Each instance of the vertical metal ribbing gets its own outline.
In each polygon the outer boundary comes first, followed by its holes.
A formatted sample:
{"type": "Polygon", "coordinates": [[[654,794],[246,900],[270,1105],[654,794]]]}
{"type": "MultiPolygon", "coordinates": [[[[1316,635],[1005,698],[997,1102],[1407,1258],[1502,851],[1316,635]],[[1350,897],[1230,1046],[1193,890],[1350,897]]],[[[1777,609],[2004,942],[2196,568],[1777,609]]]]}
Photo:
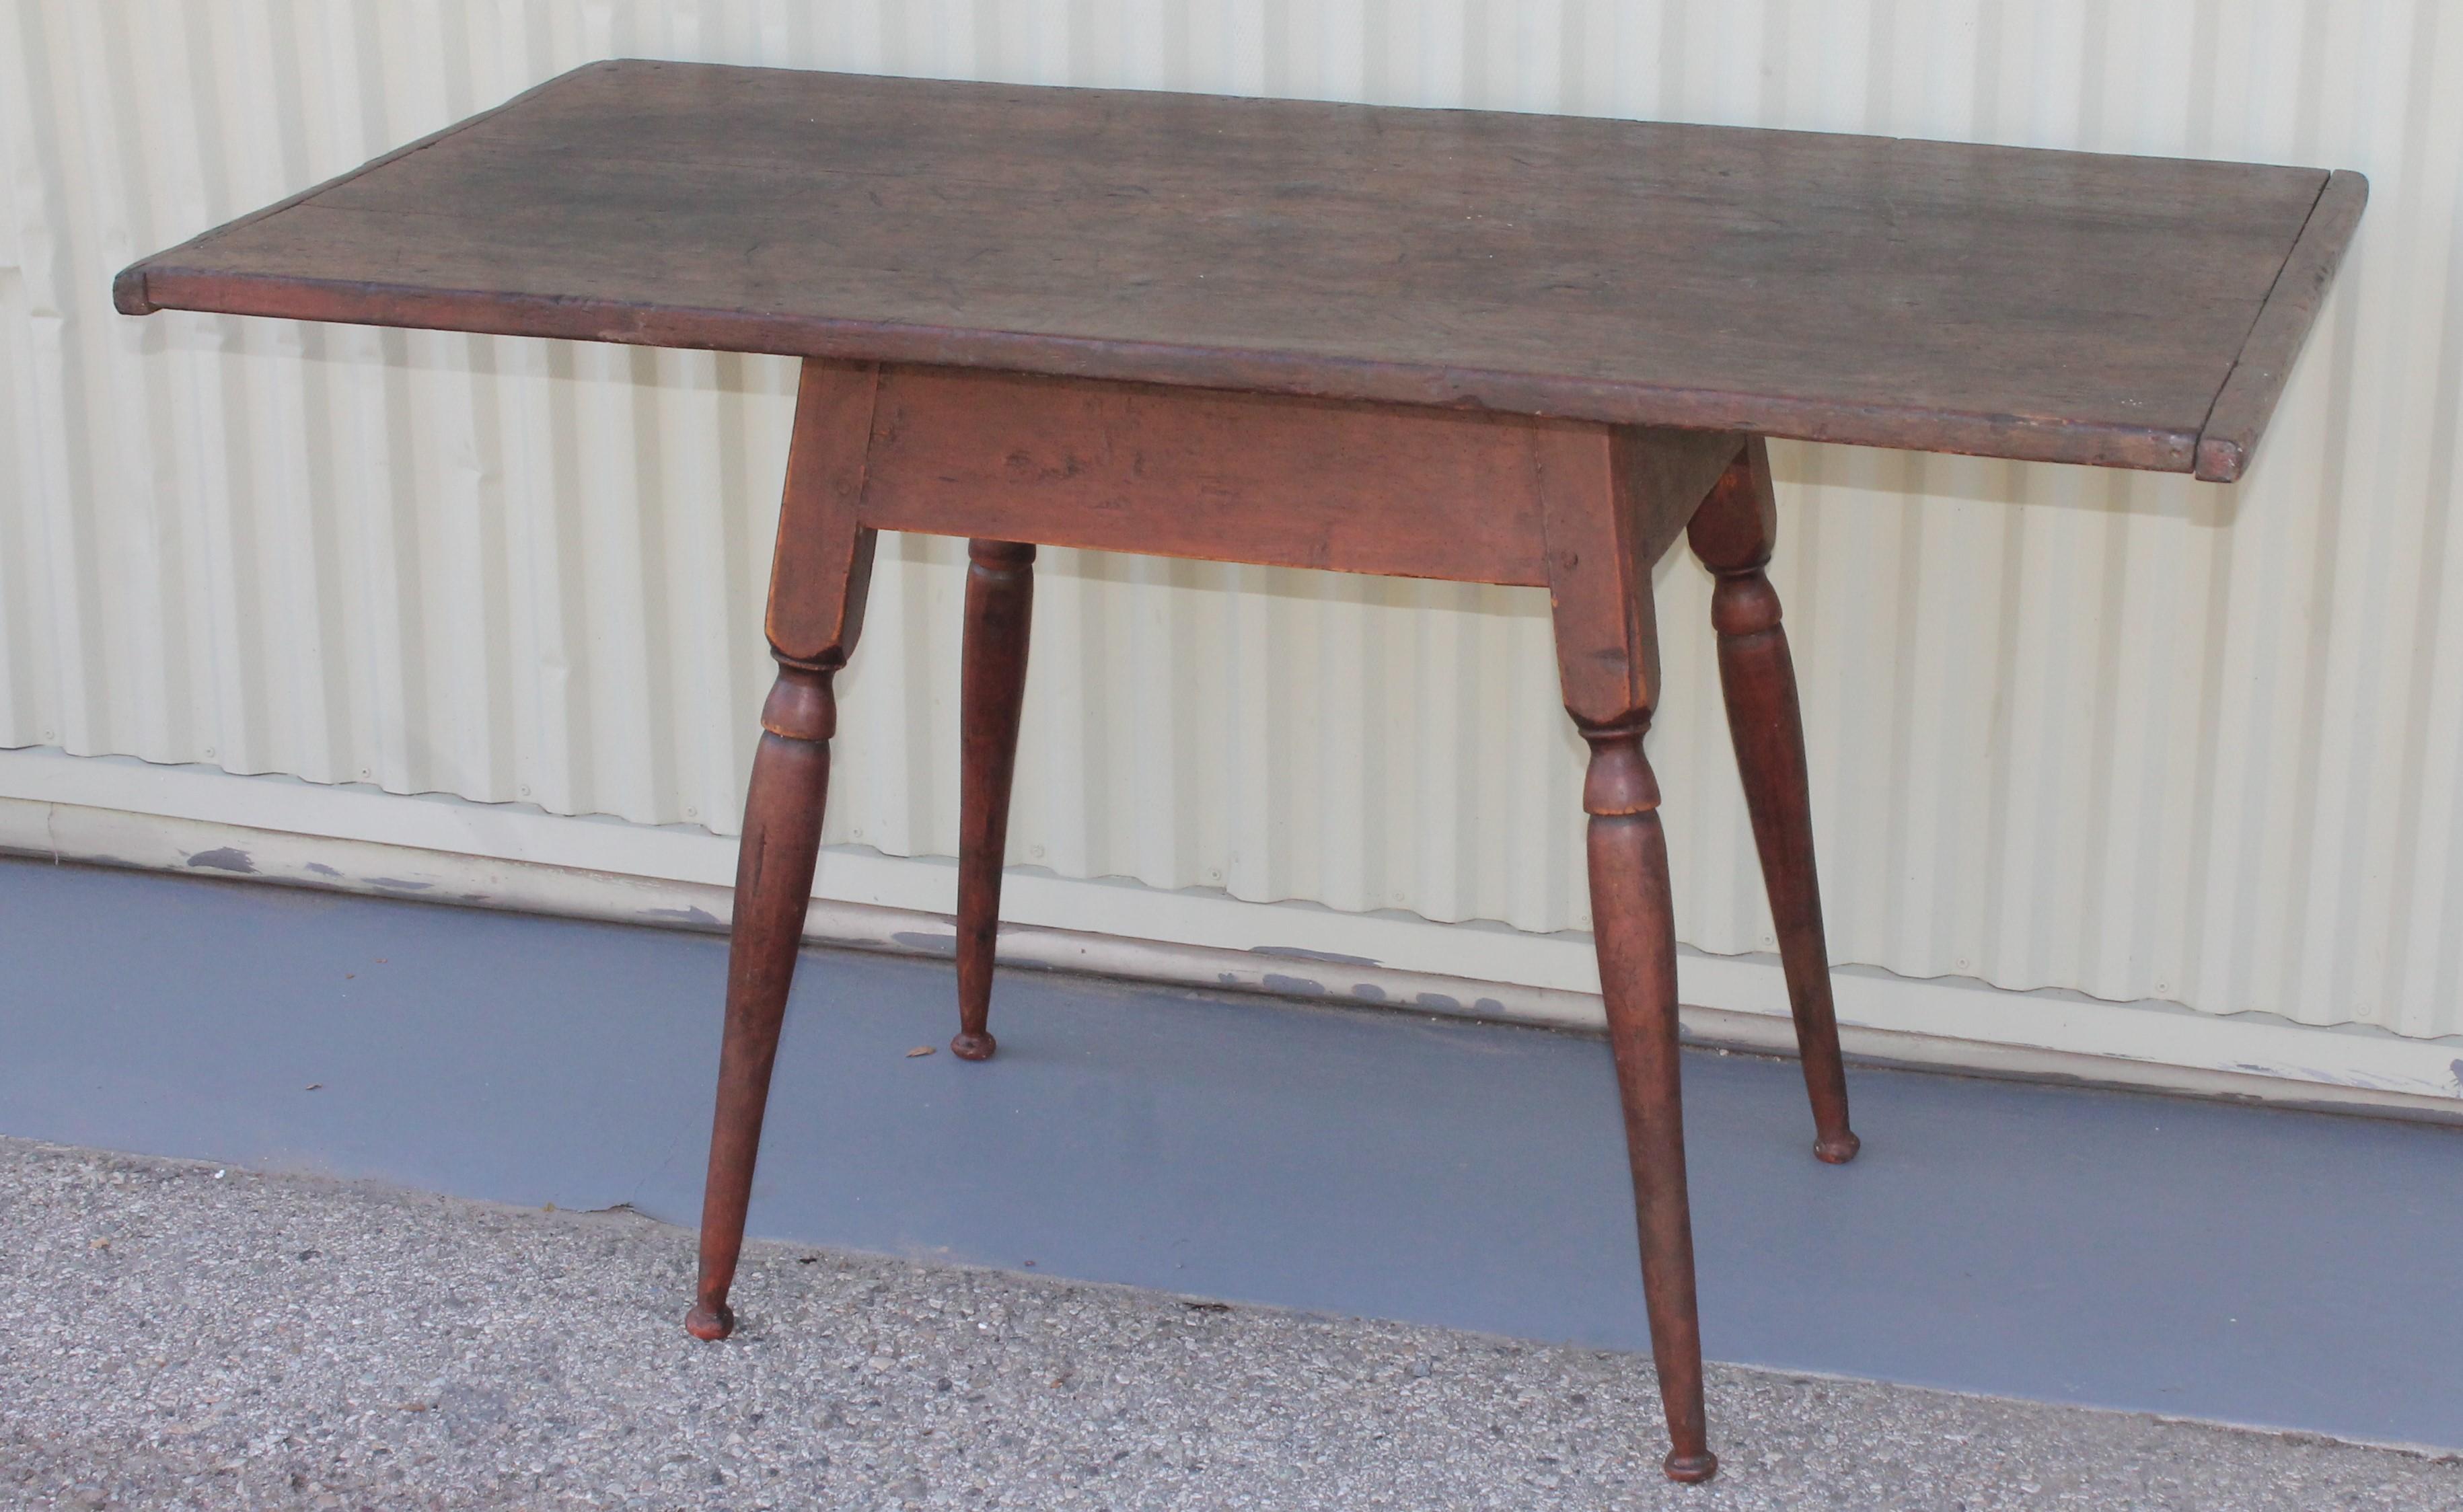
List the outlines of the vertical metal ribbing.
{"type": "MultiPolygon", "coordinates": [[[[481,9],[433,25],[293,0],[175,13],[53,0],[16,8],[0,40],[0,740],[674,823],[734,824],[767,669],[753,633],[795,373],[791,363],[169,315],[140,327],[108,308],[119,266],[562,69],[613,52],[839,68],[1565,110],[2360,167],[2376,184],[2366,224],[2254,474],[2239,487],[1788,444],[1773,447],[1784,520],[1774,565],[1799,664],[1832,951],[1841,961],[2438,1034],[2463,1032],[2463,530],[2452,526],[2463,396],[2463,22],[2430,0],[2231,8],[1863,0],[1316,8],[855,5],[817,22],[750,0],[481,9]]],[[[1585,926],[1578,747],[1556,712],[1542,594],[1362,585],[1290,572],[1141,567],[1048,552],[1011,857],[1065,873],[1558,930],[1585,926]]],[[[884,542],[867,646],[850,671],[829,838],[942,855],[955,849],[959,548],[884,542]]],[[[1770,948],[1750,837],[1719,721],[1705,574],[1680,560],[1659,575],[1668,685],[1654,736],[1682,940],[1713,952],[1770,948]]]]}

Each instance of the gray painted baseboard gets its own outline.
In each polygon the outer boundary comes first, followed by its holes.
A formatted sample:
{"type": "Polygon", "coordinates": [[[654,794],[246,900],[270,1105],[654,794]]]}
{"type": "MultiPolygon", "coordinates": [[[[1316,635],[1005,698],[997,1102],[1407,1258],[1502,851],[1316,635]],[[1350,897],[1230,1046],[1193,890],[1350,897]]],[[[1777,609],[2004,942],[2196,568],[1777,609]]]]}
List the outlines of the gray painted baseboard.
{"type": "MultiPolygon", "coordinates": [[[[0,852],[192,874],[203,871],[300,886],[703,931],[723,929],[731,910],[732,842],[698,830],[663,830],[432,797],[421,799],[126,760],[0,751],[0,852]]],[[[1007,887],[1002,961],[1161,983],[1597,1030],[1602,1021],[1586,936],[1532,936],[1497,926],[1237,902],[1222,896],[1056,877],[1018,868],[1007,887]]],[[[2163,1004],[2111,1004],[2063,991],[2012,992],[1960,980],[1919,981],[1852,964],[1834,971],[1845,1048],[1863,1061],[2087,1085],[2140,1088],[2253,1102],[2463,1122],[2463,1041],[2410,1040],[2365,1027],[2298,1026],[2255,1013],[2221,1017],[2163,1004]]],[[[858,848],[828,851],[805,929],[811,941],[928,956],[948,950],[953,869],[941,858],[885,856],[858,848]]],[[[1687,1032],[1696,1043],[1791,1055],[1794,1035],[1776,959],[1722,957],[1679,951],[1687,1032]]]]}

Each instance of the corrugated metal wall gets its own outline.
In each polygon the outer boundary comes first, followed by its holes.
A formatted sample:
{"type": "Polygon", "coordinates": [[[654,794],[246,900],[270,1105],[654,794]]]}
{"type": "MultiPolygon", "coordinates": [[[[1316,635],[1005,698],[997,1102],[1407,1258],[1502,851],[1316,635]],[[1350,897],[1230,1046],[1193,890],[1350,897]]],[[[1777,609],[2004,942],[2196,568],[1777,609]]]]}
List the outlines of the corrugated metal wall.
{"type": "MultiPolygon", "coordinates": [[[[2463,1026],[2463,536],[2448,526],[2463,398],[2463,9],[2438,0],[1123,0],[621,3],[17,0],[0,19],[0,745],[46,745],[732,830],[765,665],[756,623],[794,376],[783,361],[110,311],[117,268],[585,60],[614,54],[1637,116],[2359,167],[2374,184],[2359,243],[2250,482],[2239,486],[1840,448],[1775,447],[1787,510],[1778,569],[1803,676],[1835,954],[1842,961],[2439,1035],[2463,1026]]],[[[1552,930],[1583,925],[1576,743],[1558,707],[1542,594],[1046,552],[1013,856],[1060,872],[1552,930]]],[[[891,541],[848,696],[831,837],[909,854],[954,847],[957,555],[946,541],[891,541]]],[[[1653,748],[1668,797],[1683,938],[1718,953],[1768,948],[1767,925],[1720,723],[1699,570],[1674,562],[1661,583],[1670,689],[1653,748]]]]}

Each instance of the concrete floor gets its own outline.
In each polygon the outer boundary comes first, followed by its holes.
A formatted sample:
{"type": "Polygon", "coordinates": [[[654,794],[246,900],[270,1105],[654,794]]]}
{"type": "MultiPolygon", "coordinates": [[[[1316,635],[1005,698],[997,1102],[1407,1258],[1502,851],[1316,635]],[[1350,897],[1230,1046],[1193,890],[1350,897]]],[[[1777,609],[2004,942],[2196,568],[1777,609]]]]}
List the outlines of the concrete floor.
{"type": "Polygon", "coordinates": [[[1714,1368],[1709,1404],[1725,1469],[1710,1486],[1675,1487],[1659,1478],[1655,1386],[1644,1357],[1436,1328],[1203,1304],[1157,1293],[776,1244],[755,1246],[737,1292],[744,1326],[728,1344],[691,1342],[675,1323],[689,1284],[692,1236],[630,1214],[571,1215],[0,1140],[0,1500],[12,1508],[1370,1508],[1998,1509],[2429,1509],[2463,1505],[2463,1463],[2388,1451],[1863,1383],[1714,1368]]]}
{"type": "MultiPolygon", "coordinates": [[[[1627,1350],[1646,1347],[1611,1073],[1601,1043],[1577,1036],[1018,973],[1003,978],[994,1006],[1003,1055],[984,1067],[905,1052],[948,1039],[950,974],[942,962],[812,952],[797,982],[752,1226],[794,1242],[1627,1350]]],[[[1685,1073],[1708,1351],[1723,1361],[2451,1449],[2463,1445],[2463,1255],[2452,1217],[2463,1138],[2449,1129],[1890,1071],[1853,1076],[1864,1157],[1842,1171],[1814,1163],[1793,1065],[1695,1053],[1685,1073]]],[[[16,860],[0,865],[0,1134],[357,1178],[533,1206],[633,1208],[673,1221],[696,1213],[725,946],[713,938],[16,860]]]]}

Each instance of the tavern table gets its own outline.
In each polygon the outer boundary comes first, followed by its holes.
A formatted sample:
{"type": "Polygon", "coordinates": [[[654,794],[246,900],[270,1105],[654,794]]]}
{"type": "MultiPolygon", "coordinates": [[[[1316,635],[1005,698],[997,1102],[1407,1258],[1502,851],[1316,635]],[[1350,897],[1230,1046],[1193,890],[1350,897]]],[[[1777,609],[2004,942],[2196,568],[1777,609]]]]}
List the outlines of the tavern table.
{"type": "Polygon", "coordinates": [[[855,647],[879,529],[967,535],[956,1054],[992,1057],[987,1016],[1011,775],[1025,666],[1034,544],[1548,588],[1564,704],[1591,750],[1583,800],[1597,950],[1631,1163],[1649,1324],[1678,1480],[1710,1478],[1680,1109],[1675,958],[1667,863],[1643,738],[1659,690],[1650,567],[1682,535],[1717,578],[1712,609],[1726,704],[1774,913],[1821,1160],[1854,1156],[1817,892],[1797,693],[1767,563],[1776,526],[1764,436],[2239,477],[2365,200],[2358,174],[1759,130],[618,61],[597,64],[127,270],[114,292],[130,315],[163,308],[802,356],[766,627],[779,672],[763,712],[743,834],[693,1334],[723,1338],[768,1087],[817,853],[838,672],[855,647]]]}

